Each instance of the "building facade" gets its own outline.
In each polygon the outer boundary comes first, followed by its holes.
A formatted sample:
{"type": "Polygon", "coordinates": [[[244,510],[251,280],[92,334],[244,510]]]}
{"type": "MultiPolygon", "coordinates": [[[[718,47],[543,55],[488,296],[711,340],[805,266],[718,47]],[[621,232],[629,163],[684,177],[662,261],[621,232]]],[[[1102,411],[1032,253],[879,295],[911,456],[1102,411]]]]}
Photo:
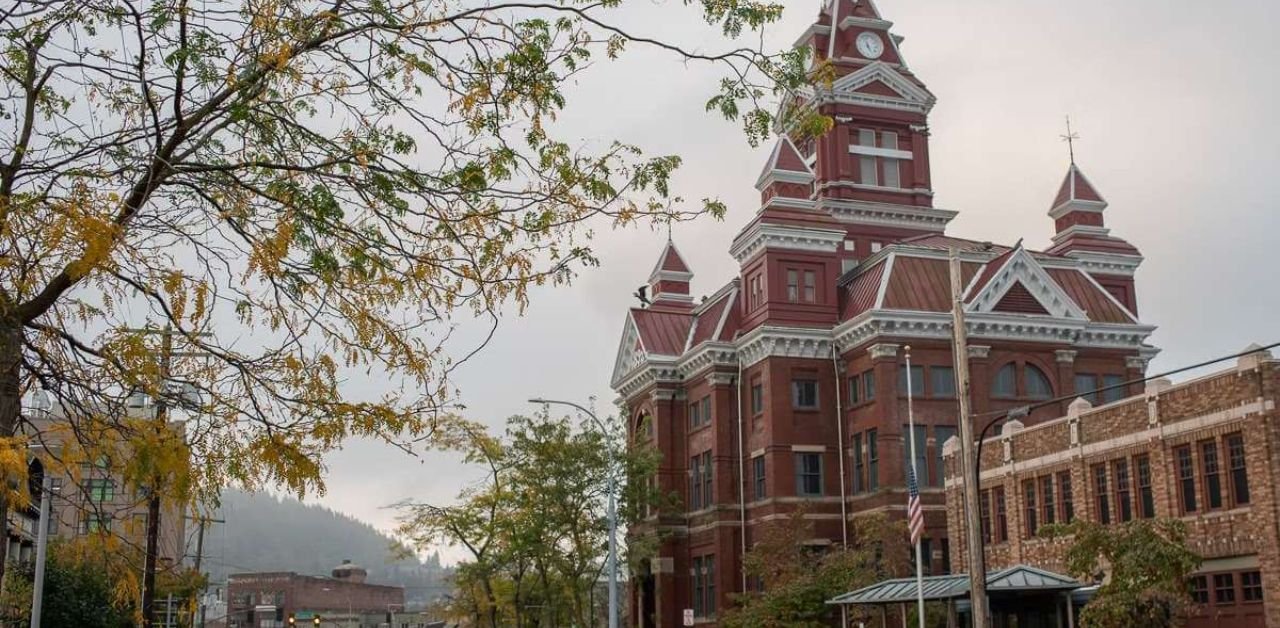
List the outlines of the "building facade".
{"type": "Polygon", "coordinates": [[[287,628],[291,616],[298,626],[313,626],[318,617],[320,626],[339,626],[353,628],[377,628],[381,626],[417,625],[427,623],[420,613],[406,614],[404,606],[404,588],[365,583],[365,569],[345,561],[333,570],[332,577],[313,576],[287,572],[233,574],[228,577],[228,603],[226,620],[228,628],[287,628]]]}
{"type": "MultiPolygon", "coordinates": [[[[654,512],[631,528],[632,535],[661,535],[657,553],[632,581],[633,624],[646,627],[681,626],[686,610],[708,625],[747,584],[741,560],[759,526],[804,508],[821,542],[842,543],[850,518],[869,512],[906,515],[907,381],[911,378],[930,574],[948,571],[951,538],[947,532],[940,445],[956,433],[956,387],[950,341],[952,296],[947,257],[955,249],[962,263],[961,299],[968,317],[974,412],[990,413],[1065,394],[1098,395],[1109,401],[1141,392],[1117,385],[1141,377],[1156,350],[1145,343],[1153,328],[1139,320],[1134,273],[1143,259],[1134,245],[1108,232],[1104,219],[1107,202],[1073,162],[1049,206],[1054,245],[1043,251],[950,236],[945,230],[957,212],[932,206],[928,117],[935,99],[904,59],[896,33],[870,0],[838,0],[825,6],[799,41],[836,69],[834,84],[805,96],[835,123],[831,131],[813,141],[779,136],[756,183],[761,201],[730,247],[740,272],[702,300],[692,295],[693,272],[674,244],[668,242],[642,291],[643,303],[627,313],[611,382],[628,414],[631,438],[653,442],[663,455],[657,487],[679,497],[680,507],[654,512]]],[[[1066,414],[1066,403],[1040,409],[1025,421],[1033,423],[1066,414]]]]}
{"type": "MultiPolygon", "coordinates": [[[[1233,368],[1173,386],[1168,380],[1153,380],[1140,395],[1096,406],[1083,398],[1072,403],[1064,417],[1029,427],[1011,420],[998,436],[985,441],[981,461],[980,520],[988,571],[1023,563],[1061,572],[1069,539],[1038,538],[1035,531],[1044,524],[1082,519],[1110,525],[1148,518],[1179,518],[1189,526],[1189,547],[1205,559],[1190,583],[1196,607],[1187,624],[1191,628],[1214,626],[1250,628],[1280,628],[1280,520],[1280,455],[1280,415],[1276,408],[1280,395],[1280,362],[1261,352],[1242,357],[1233,368]]],[[[961,484],[958,475],[957,442],[946,446],[948,523],[952,561],[967,561],[961,484]]]]}

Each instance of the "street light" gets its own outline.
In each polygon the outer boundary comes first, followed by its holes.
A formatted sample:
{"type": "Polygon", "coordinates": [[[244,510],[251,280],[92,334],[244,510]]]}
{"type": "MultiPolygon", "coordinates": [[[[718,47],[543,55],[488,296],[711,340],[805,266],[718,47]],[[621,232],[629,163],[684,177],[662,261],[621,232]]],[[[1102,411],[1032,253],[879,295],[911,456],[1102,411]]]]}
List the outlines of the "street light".
{"type": "MultiPolygon", "coordinates": [[[[48,533],[52,492],[61,488],[59,481],[56,485],[50,473],[40,463],[41,480],[40,503],[37,536],[37,552],[33,586],[32,610],[30,620],[30,628],[39,628],[41,621],[43,593],[47,556],[48,533]]],[[[43,444],[28,445],[28,449],[46,449],[43,444]]]]}
{"type": "MultiPolygon", "coordinates": [[[[608,621],[609,628],[618,628],[618,614],[617,549],[616,537],[617,533],[616,494],[617,483],[616,470],[611,469],[608,475],[608,511],[609,528],[607,569],[609,573],[608,621]]],[[[573,407],[588,415],[607,436],[609,431],[603,422],[590,410],[576,403],[572,402],[539,398],[529,399],[530,403],[545,405],[557,404],[573,407]]],[[[611,467],[617,463],[614,449],[611,440],[608,451],[611,467]]]]}

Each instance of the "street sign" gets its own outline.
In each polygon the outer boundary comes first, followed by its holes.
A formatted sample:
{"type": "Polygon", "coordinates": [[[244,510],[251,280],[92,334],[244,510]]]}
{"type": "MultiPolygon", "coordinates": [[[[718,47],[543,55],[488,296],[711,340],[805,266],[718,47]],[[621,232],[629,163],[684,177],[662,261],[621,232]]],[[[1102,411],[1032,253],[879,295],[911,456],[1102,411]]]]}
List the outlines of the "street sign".
{"type": "Polygon", "coordinates": [[[684,609],[683,614],[683,626],[691,627],[695,625],[694,617],[694,613],[693,609],[684,609]]]}

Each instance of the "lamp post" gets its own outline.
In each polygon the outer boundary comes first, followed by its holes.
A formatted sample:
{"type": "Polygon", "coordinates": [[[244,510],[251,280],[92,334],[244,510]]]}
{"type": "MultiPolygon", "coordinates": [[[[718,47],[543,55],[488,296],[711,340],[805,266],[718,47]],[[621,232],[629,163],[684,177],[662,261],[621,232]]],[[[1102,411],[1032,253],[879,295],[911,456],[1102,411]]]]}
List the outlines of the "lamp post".
{"type": "MultiPolygon", "coordinates": [[[[617,543],[616,539],[617,529],[616,496],[617,475],[615,467],[617,461],[615,450],[611,442],[608,452],[610,467],[607,489],[608,497],[607,513],[609,529],[607,569],[609,573],[608,606],[608,628],[618,628],[618,609],[617,543]]],[[[574,402],[535,398],[528,400],[532,403],[545,405],[556,404],[573,407],[588,415],[607,436],[609,431],[603,422],[590,410],[574,402]]]]}
{"type": "MultiPolygon", "coordinates": [[[[47,549],[51,508],[52,492],[60,488],[55,482],[50,473],[40,465],[41,481],[40,502],[37,535],[37,543],[36,560],[33,581],[33,589],[32,606],[30,618],[30,628],[39,628],[41,621],[43,592],[47,559],[47,549]]],[[[27,449],[44,449],[44,444],[29,445],[27,449]]]]}

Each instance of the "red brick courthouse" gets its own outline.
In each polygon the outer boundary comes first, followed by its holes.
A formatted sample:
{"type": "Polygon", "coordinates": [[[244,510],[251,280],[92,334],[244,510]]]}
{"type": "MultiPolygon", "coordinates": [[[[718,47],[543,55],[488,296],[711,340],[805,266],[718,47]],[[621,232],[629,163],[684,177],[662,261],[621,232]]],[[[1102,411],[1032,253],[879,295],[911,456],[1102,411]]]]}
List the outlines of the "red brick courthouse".
{"type": "MultiPolygon", "coordinates": [[[[761,202],[729,250],[741,270],[704,299],[691,295],[692,271],[673,243],[664,248],[648,279],[648,302],[627,312],[612,381],[628,413],[633,438],[652,440],[665,456],[657,482],[681,498],[682,507],[656,512],[631,530],[634,535],[665,533],[657,553],[632,582],[632,618],[640,627],[679,627],[685,608],[709,625],[745,585],[740,559],[761,525],[804,506],[822,541],[840,543],[848,518],[866,512],[905,516],[906,377],[913,381],[926,526],[927,574],[949,571],[956,537],[948,533],[941,445],[956,433],[955,383],[950,344],[948,249],[961,250],[975,413],[993,412],[1063,395],[1081,395],[1103,405],[1144,390],[1096,390],[1142,376],[1156,350],[1145,342],[1154,328],[1140,321],[1133,275],[1143,259],[1135,247],[1105,227],[1106,200],[1075,164],[1070,164],[1059,190],[1044,189],[1053,245],[1044,251],[949,236],[945,230],[957,212],[932,206],[928,116],[936,100],[902,57],[900,40],[870,0],[839,0],[821,12],[799,41],[833,62],[839,74],[831,88],[808,95],[836,125],[818,141],[799,143],[779,136],[757,180],[761,202]],[[904,348],[912,347],[912,370],[905,370],[904,348]]],[[[1024,421],[1030,425],[1064,416],[1070,410],[1064,403],[1042,408],[1024,421]]]]}

